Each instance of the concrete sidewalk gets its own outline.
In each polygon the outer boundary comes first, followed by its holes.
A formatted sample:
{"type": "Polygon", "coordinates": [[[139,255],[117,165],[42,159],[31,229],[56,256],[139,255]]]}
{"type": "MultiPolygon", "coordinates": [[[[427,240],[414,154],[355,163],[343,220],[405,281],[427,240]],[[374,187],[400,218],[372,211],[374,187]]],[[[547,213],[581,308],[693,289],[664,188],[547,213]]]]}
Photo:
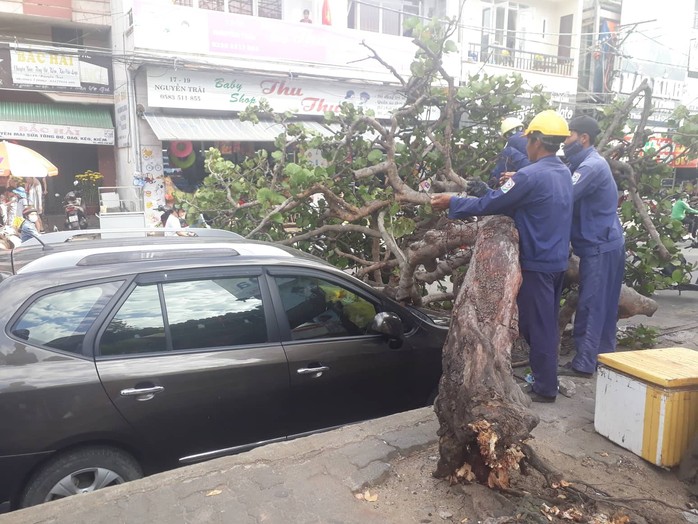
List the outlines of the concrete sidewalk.
{"type": "Polygon", "coordinates": [[[283,443],[269,445],[244,453],[174,470],[115,487],[69,498],[0,516],[1,523],[73,523],[77,522],[124,523],[154,522],[163,523],[248,523],[269,522],[385,524],[385,518],[368,504],[358,502],[353,493],[381,482],[390,473],[390,462],[435,443],[438,426],[432,408],[424,408],[283,443]]]}
{"type": "MultiPolygon", "coordinates": [[[[70,498],[0,516],[0,523],[140,523],[262,523],[329,523],[333,522],[365,524],[393,522],[379,506],[358,500],[354,493],[379,485],[394,474],[396,465],[403,458],[436,445],[438,425],[432,408],[425,408],[283,443],[270,445],[248,452],[170,471],[116,487],[70,498]]],[[[542,421],[533,433],[535,440],[546,444],[541,455],[563,468],[572,461],[590,461],[600,465],[601,476],[605,466],[624,464],[647,469],[653,477],[654,498],[667,498],[682,487],[672,473],[653,468],[639,458],[595,433],[593,428],[595,380],[575,380],[576,392],[573,398],[559,396],[557,403],[532,406],[542,421]]],[[[698,350],[698,292],[662,291],[655,297],[661,306],[653,318],[636,317],[621,323],[658,327],[663,333],[658,347],[681,345],[698,350]]],[[[415,515],[411,522],[433,522],[415,515]]],[[[448,483],[431,484],[445,490],[448,483]]]]}

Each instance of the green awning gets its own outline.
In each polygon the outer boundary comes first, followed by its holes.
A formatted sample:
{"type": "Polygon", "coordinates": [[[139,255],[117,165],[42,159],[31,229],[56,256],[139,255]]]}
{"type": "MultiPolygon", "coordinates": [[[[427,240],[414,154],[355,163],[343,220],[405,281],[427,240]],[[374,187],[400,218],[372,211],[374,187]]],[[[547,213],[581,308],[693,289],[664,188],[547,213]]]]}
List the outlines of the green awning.
{"type": "Polygon", "coordinates": [[[46,104],[30,103],[0,102],[0,121],[33,123],[55,125],[64,125],[105,129],[114,129],[110,110],[106,108],[86,106],[75,104],[46,104]]]}
{"type": "Polygon", "coordinates": [[[114,145],[114,138],[115,132],[111,112],[108,108],[73,104],[52,104],[0,102],[0,139],[89,144],[98,145],[114,145]]]}

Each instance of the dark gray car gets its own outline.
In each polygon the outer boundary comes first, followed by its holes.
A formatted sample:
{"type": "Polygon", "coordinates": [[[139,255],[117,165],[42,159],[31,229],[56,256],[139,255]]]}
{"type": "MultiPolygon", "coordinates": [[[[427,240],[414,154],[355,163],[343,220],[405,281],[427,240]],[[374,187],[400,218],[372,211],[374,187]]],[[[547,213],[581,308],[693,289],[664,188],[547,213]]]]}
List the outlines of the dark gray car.
{"type": "Polygon", "coordinates": [[[155,240],[94,241],[25,258],[21,268],[0,282],[0,469],[0,499],[15,509],[131,480],[153,472],[237,452],[335,426],[423,406],[432,401],[437,391],[446,328],[419,310],[402,307],[356,279],[308,255],[272,244],[233,240],[174,237],[155,240]]]}

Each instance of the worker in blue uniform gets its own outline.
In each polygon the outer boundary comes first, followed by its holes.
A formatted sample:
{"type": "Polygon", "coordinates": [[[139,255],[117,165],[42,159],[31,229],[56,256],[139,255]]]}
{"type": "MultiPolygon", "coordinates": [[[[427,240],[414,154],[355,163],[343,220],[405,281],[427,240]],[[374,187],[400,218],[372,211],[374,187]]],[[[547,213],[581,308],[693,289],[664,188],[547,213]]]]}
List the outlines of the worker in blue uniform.
{"type": "Polygon", "coordinates": [[[523,132],[523,123],[518,118],[512,117],[503,119],[500,130],[503,137],[507,140],[506,145],[500,154],[497,162],[491,173],[491,177],[488,183],[490,187],[495,188],[500,185],[502,174],[506,172],[515,172],[524,167],[530,164],[526,150],[527,140],[523,132]]]}
{"type": "Polygon", "coordinates": [[[437,210],[449,208],[449,218],[460,218],[482,215],[506,214],[512,217],[519,232],[520,241],[520,263],[522,271],[522,284],[517,298],[520,332],[530,346],[530,364],[534,380],[528,392],[534,402],[554,402],[558,391],[557,370],[559,337],[558,316],[564,275],[568,265],[573,191],[570,171],[556,154],[560,146],[569,134],[567,122],[553,110],[547,110],[535,116],[526,130],[527,152],[531,164],[519,170],[498,189],[494,190],[485,187],[480,198],[467,198],[442,194],[434,195],[431,200],[432,207],[437,210]]]}
{"type": "Polygon", "coordinates": [[[566,141],[563,150],[571,172],[574,191],[574,206],[571,239],[573,250],[580,259],[579,299],[575,315],[573,335],[576,355],[566,368],[559,371],[560,375],[590,378],[596,369],[598,353],[615,352],[619,296],[624,276],[625,251],[623,230],[617,213],[617,186],[607,162],[597,151],[594,145],[600,131],[597,121],[586,115],[573,118],[569,124],[571,134],[566,141]]]}

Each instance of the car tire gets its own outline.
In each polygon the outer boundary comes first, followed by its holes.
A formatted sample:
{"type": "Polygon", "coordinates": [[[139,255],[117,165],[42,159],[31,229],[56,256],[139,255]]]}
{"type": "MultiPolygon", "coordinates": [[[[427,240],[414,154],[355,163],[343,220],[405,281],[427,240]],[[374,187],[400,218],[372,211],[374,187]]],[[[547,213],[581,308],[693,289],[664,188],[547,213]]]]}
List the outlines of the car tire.
{"type": "Polygon", "coordinates": [[[75,494],[89,492],[105,487],[141,478],[143,474],[140,466],[132,456],[119,449],[99,446],[77,449],[58,456],[45,464],[31,477],[20,499],[19,507],[28,507],[75,494]]]}

